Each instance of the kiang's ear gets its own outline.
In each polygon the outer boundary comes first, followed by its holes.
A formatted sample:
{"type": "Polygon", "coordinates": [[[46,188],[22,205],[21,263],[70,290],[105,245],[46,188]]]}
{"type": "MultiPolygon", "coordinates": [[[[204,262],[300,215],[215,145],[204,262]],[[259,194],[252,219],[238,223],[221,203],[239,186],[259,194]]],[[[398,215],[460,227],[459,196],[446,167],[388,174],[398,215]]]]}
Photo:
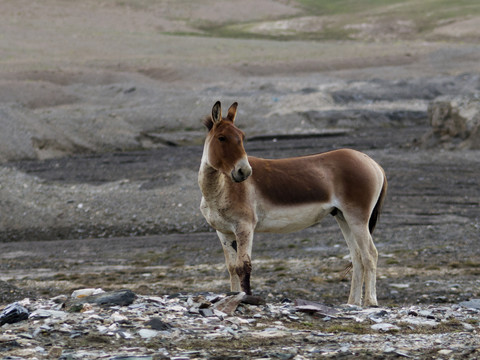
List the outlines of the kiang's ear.
{"type": "Polygon", "coordinates": [[[222,120],[221,105],[220,101],[217,101],[214,105],[212,109],[212,120],[214,124],[217,124],[222,120]]]}
{"type": "Polygon", "coordinates": [[[237,109],[238,103],[236,102],[234,102],[230,107],[228,110],[227,119],[233,122],[235,121],[237,109]]]}

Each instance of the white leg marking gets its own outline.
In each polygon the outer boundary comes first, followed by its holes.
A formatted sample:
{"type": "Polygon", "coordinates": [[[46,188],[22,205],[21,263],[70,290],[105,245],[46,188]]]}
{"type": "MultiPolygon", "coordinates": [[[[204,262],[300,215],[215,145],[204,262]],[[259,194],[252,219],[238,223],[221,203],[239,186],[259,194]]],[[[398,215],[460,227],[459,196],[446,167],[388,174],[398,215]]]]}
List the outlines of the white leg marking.
{"type": "Polygon", "coordinates": [[[378,254],[368,229],[368,224],[362,224],[360,225],[350,224],[341,216],[336,216],[335,218],[341,229],[350,251],[353,268],[352,280],[350,293],[348,301],[349,304],[362,305],[362,289],[365,281],[365,293],[364,306],[377,306],[376,289],[376,269],[378,254]]]}
{"type": "Polygon", "coordinates": [[[236,271],[237,253],[235,249],[234,244],[236,242],[236,238],[234,234],[226,234],[216,231],[222,245],[225,257],[226,265],[230,275],[231,291],[241,291],[240,279],[236,271]]]}
{"type": "Polygon", "coordinates": [[[359,234],[359,238],[358,242],[360,246],[362,254],[362,260],[364,268],[365,291],[364,306],[377,306],[376,285],[376,270],[377,266],[378,254],[377,250],[373,242],[373,240],[368,228],[364,227],[362,235],[361,230],[356,234],[359,234]]]}

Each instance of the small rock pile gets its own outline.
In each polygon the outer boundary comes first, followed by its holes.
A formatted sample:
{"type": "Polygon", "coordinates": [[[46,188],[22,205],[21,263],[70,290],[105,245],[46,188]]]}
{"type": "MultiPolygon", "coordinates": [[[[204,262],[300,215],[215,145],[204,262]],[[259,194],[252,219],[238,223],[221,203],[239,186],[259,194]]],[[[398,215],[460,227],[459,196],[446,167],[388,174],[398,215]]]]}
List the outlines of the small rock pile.
{"type": "Polygon", "coordinates": [[[0,351],[3,359],[105,359],[119,360],[153,359],[294,359],[329,358],[363,356],[374,358],[476,358],[480,356],[479,318],[480,300],[474,300],[458,304],[437,306],[412,306],[401,308],[363,308],[352,306],[332,307],[301,299],[267,303],[259,298],[241,293],[220,294],[206,293],[157,296],[140,296],[129,290],[106,292],[100,289],[81,289],[68,297],[63,295],[49,299],[26,299],[0,308],[0,351]]]}
{"type": "Polygon", "coordinates": [[[439,97],[430,103],[428,109],[428,118],[432,129],[423,137],[422,142],[428,147],[439,145],[449,149],[459,148],[464,149],[480,149],[480,93],[473,96],[439,97]]]}

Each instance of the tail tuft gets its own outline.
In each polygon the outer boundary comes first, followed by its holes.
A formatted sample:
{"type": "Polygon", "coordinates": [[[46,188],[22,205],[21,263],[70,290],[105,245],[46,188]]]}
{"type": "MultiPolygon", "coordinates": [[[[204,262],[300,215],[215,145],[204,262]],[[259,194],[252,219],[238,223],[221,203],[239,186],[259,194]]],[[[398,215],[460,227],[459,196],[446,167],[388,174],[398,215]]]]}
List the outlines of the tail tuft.
{"type": "Polygon", "coordinates": [[[387,180],[385,174],[384,175],[384,179],[383,184],[380,195],[369,219],[369,227],[370,235],[371,233],[372,235],[376,225],[379,218],[380,214],[386,194],[388,186],[387,180]]]}

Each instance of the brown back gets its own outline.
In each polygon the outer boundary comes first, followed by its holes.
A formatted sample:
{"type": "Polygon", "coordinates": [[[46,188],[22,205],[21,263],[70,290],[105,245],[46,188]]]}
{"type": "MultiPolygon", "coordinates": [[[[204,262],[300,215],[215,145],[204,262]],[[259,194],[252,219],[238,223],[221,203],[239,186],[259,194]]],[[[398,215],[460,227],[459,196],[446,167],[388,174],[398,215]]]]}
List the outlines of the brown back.
{"type": "MultiPolygon", "coordinates": [[[[301,204],[329,201],[331,192],[329,181],[320,181],[325,175],[320,172],[318,167],[312,164],[312,157],[301,157],[290,159],[281,159],[275,160],[261,159],[254,157],[249,157],[249,161],[252,168],[252,180],[258,190],[265,199],[275,205],[291,206],[301,204]]],[[[319,159],[314,161],[322,161],[319,159]]]]}

